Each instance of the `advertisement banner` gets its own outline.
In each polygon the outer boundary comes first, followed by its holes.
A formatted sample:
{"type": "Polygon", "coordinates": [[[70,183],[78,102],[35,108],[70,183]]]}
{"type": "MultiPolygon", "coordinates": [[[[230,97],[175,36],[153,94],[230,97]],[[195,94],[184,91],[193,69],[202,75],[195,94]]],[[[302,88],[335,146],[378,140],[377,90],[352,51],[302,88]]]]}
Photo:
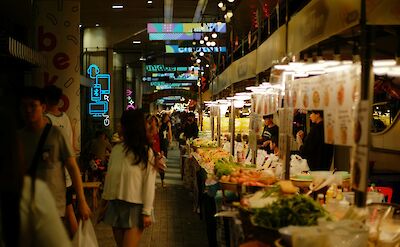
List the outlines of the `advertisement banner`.
{"type": "Polygon", "coordinates": [[[361,5],[360,0],[313,0],[297,14],[292,17],[289,23],[288,52],[293,54],[297,54],[301,51],[315,44],[347,29],[351,27],[359,24],[360,10],[361,5]]]}
{"type": "Polygon", "coordinates": [[[80,118],[80,32],[79,28],[80,20],[80,2],[72,0],[58,1],[42,0],[37,2],[36,35],[37,37],[38,51],[48,58],[49,63],[47,67],[40,67],[40,71],[38,71],[39,81],[38,79],[39,86],[52,85],[54,84],[63,90],[62,103],[60,107],[61,111],[66,112],[70,119],[74,134],[74,138],[73,149],[78,153],[80,149],[80,135],[81,131],[80,126],[81,119],[80,118]]]}

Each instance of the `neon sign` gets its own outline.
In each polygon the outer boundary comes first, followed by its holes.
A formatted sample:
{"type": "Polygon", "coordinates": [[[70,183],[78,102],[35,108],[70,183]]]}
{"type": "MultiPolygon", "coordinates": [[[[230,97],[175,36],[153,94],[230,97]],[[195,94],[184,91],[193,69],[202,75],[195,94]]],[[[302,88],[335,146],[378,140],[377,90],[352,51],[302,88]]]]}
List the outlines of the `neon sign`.
{"type": "Polygon", "coordinates": [[[166,53],[190,53],[195,51],[198,52],[210,53],[213,52],[226,52],[226,48],[225,46],[221,47],[206,47],[208,46],[202,47],[203,46],[195,47],[181,47],[178,45],[165,45],[165,49],[166,53]]]}
{"type": "Polygon", "coordinates": [[[103,121],[104,126],[110,126],[110,119],[108,114],[109,110],[110,87],[111,81],[110,74],[100,74],[100,70],[98,66],[94,64],[92,64],[88,67],[87,72],[90,78],[94,80],[93,84],[91,86],[91,103],[89,103],[89,113],[92,117],[97,118],[104,118],[103,121]]]}
{"type": "Polygon", "coordinates": [[[197,67],[184,67],[166,66],[161,64],[155,65],[146,65],[146,71],[149,72],[174,72],[178,71],[185,72],[193,70],[194,71],[199,70],[199,68],[197,67]]]}
{"type": "Polygon", "coordinates": [[[126,110],[130,110],[130,109],[134,110],[135,109],[134,102],[132,98],[133,91],[129,89],[126,90],[127,103],[126,110]]]}
{"type": "Polygon", "coordinates": [[[216,32],[225,33],[226,31],[226,23],[147,23],[147,32],[150,33],[181,33],[204,32],[211,32],[215,31],[216,32]]]}

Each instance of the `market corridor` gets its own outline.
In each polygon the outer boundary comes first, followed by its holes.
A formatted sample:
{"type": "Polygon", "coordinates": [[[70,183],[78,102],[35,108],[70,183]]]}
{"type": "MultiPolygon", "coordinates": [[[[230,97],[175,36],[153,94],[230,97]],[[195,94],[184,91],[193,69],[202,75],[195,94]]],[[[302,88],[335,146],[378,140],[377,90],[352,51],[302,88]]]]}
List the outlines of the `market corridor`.
{"type": "MultiPolygon", "coordinates": [[[[182,186],[179,164],[179,149],[175,147],[169,151],[169,157],[167,161],[168,167],[166,171],[166,188],[161,187],[159,178],[157,178],[157,185],[155,201],[155,212],[156,222],[149,228],[145,230],[141,240],[140,247],[184,247],[188,246],[192,247],[208,247],[205,222],[200,219],[199,215],[193,212],[192,199],[189,192],[182,186]]],[[[116,246],[112,233],[111,227],[101,223],[95,227],[96,233],[100,247],[114,247],[116,246]]]]}

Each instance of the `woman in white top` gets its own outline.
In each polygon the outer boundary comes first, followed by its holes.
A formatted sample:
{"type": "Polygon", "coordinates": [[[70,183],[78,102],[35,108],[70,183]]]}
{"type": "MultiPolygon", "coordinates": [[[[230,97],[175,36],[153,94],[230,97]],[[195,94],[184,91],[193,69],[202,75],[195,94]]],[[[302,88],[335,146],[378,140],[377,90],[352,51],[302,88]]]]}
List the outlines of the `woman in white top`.
{"type": "Polygon", "coordinates": [[[123,142],[114,146],[111,153],[108,170],[105,181],[103,196],[104,199],[109,201],[107,209],[104,218],[104,222],[112,226],[115,240],[118,246],[138,246],[140,238],[144,228],[150,226],[152,222],[151,217],[155,192],[155,183],[157,171],[155,167],[155,157],[147,139],[146,132],[144,115],[141,110],[128,110],[123,113],[121,119],[121,123],[123,142]]]}

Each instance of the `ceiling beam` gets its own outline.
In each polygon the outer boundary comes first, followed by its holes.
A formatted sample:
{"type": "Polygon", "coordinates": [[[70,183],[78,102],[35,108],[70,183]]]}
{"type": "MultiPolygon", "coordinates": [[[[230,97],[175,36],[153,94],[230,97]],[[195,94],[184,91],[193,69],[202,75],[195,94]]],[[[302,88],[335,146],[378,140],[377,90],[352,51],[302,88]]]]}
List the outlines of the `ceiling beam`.
{"type": "Polygon", "coordinates": [[[172,23],[173,21],[173,0],[164,0],[164,23],[172,23]]]}
{"type": "Polygon", "coordinates": [[[194,15],[193,19],[193,23],[196,23],[201,22],[202,16],[207,6],[208,2],[208,0],[198,0],[198,2],[194,15]]]}

